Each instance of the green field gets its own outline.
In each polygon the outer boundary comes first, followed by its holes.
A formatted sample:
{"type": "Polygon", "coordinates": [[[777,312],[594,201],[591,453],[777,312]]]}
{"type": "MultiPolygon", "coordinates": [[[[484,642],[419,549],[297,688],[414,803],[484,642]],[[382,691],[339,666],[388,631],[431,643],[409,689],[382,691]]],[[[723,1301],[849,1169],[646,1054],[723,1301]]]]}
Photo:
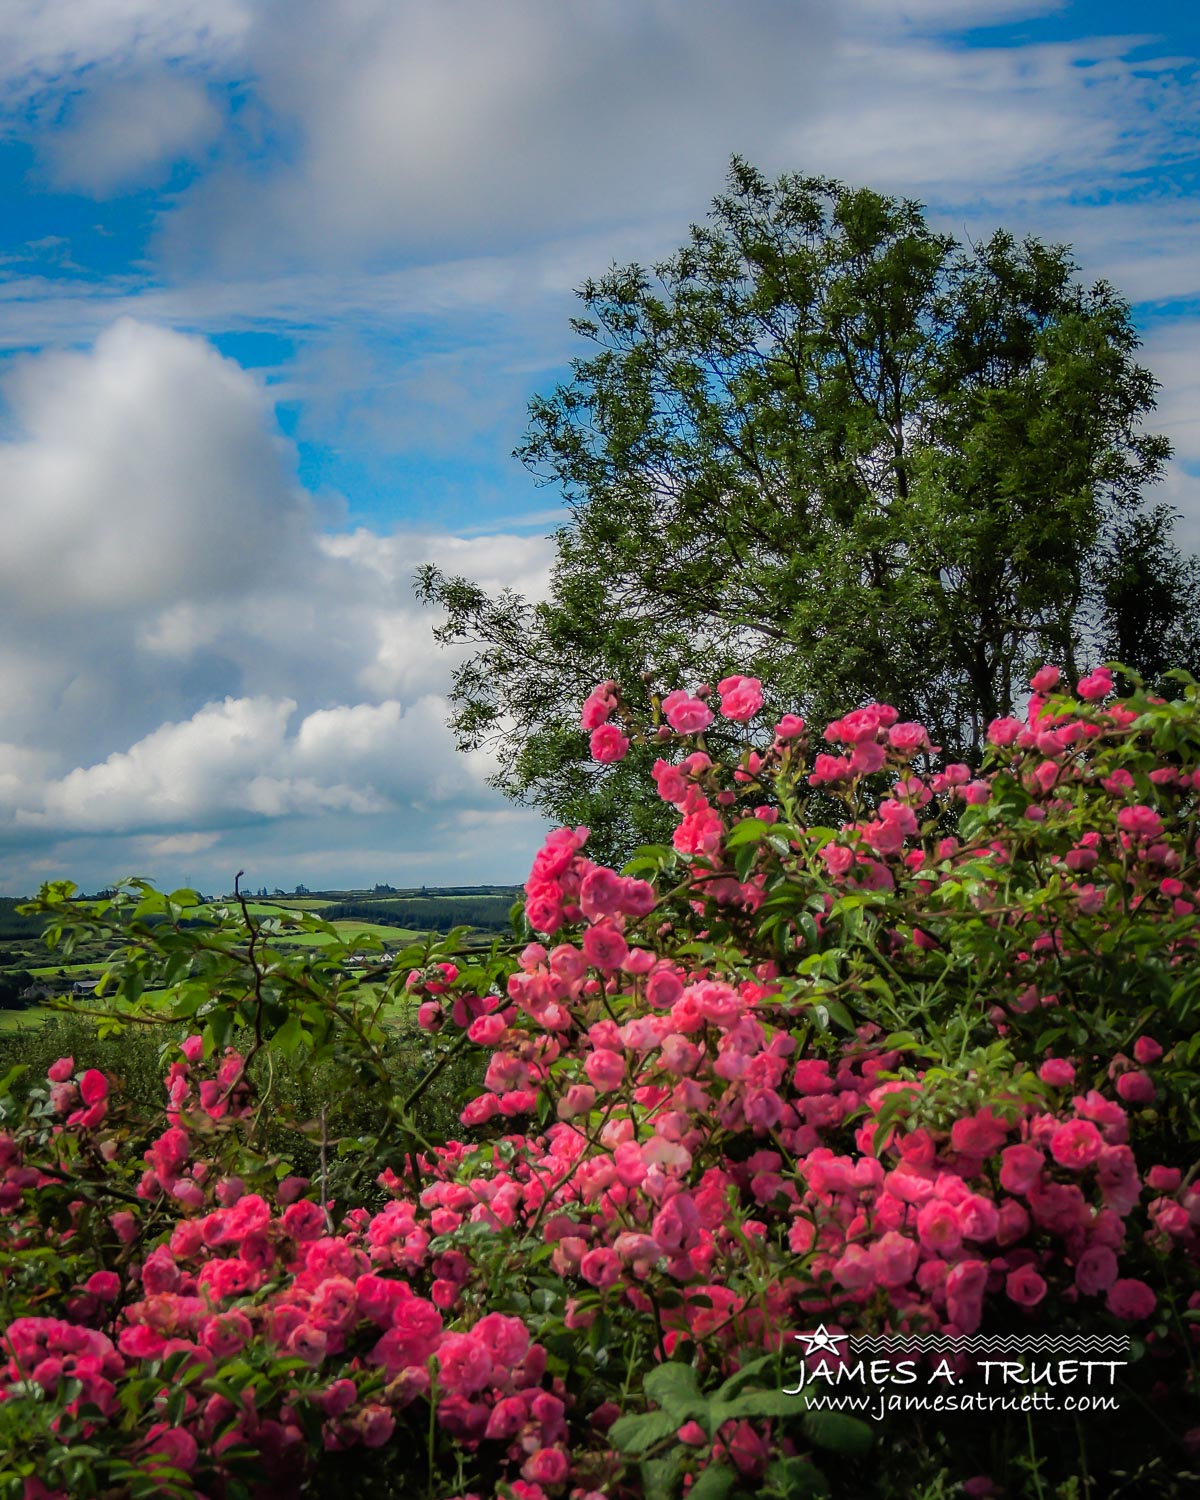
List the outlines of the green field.
{"type": "Polygon", "coordinates": [[[103,973],[106,966],[102,961],[62,965],[56,965],[32,967],[29,971],[32,975],[39,978],[48,976],[67,975],[86,975],[90,977],[98,977],[103,973]]]}
{"type": "Polygon", "coordinates": [[[8,1033],[39,1028],[56,1013],[45,1007],[37,1006],[18,1011],[0,1010],[0,1033],[8,1033]]]}
{"type": "MultiPolygon", "coordinates": [[[[290,953],[310,949],[316,954],[340,941],[352,953],[362,946],[364,966],[381,961],[382,954],[430,939],[454,926],[468,927],[474,935],[467,943],[489,944],[495,933],[508,930],[508,910],[516,889],[486,887],[452,890],[375,892],[369,891],[329,891],[298,896],[247,899],[247,909],[254,922],[280,927],[264,936],[268,943],[290,953]],[[332,933],[295,930],[286,918],[330,914],[332,933]],[[365,945],[370,941],[383,945],[379,952],[365,945]]],[[[70,1005],[72,981],[98,978],[105,972],[108,949],[101,943],[84,943],[71,955],[71,962],[52,963],[53,953],[41,948],[36,919],[17,915],[15,899],[0,904],[0,923],[8,925],[0,934],[0,987],[6,975],[23,977],[17,983],[45,983],[70,1005]]],[[[22,1003],[24,1008],[6,1009],[0,1003],[0,1033],[9,1035],[38,1029],[57,1014],[52,1005],[22,1003]]],[[[184,915],[201,921],[218,910],[236,911],[239,903],[228,897],[207,900],[184,915]]],[[[73,1005],[90,1010],[98,1004],[89,996],[77,996],[73,1005]]],[[[12,988],[12,1004],[16,1007],[19,988],[12,988]]]]}
{"type": "Polygon", "coordinates": [[[339,940],[350,945],[361,936],[376,936],[385,943],[398,946],[418,941],[427,935],[418,931],[347,919],[337,921],[332,924],[337,934],[336,938],[327,933],[298,933],[288,934],[275,939],[281,946],[285,944],[291,945],[324,946],[339,940]]]}

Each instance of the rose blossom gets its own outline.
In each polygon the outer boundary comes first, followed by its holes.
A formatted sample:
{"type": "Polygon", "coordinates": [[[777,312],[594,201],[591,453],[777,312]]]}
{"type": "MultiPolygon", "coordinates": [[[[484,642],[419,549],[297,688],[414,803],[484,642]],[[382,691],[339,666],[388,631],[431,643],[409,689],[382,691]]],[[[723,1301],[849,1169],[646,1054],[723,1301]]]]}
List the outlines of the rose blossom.
{"type": "Polygon", "coordinates": [[[1115,1281],[1108,1290],[1106,1301],[1107,1308],[1115,1316],[1127,1321],[1140,1320],[1152,1316],[1157,1304],[1156,1295],[1146,1283],[1136,1279],[1128,1278],[1115,1281]]]}
{"type": "Polygon", "coordinates": [[[753,677],[731,676],[718,682],[721,715],[730,720],[744,722],[753,717],[761,708],[763,699],[760,680],[753,677]]]}

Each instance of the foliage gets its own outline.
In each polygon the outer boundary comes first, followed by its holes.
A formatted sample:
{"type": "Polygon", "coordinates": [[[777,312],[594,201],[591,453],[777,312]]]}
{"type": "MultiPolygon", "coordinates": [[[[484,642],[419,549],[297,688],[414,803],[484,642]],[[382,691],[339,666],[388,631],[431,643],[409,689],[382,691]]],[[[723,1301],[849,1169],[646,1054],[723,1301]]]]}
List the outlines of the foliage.
{"type": "MultiPolygon", "coordinates": [[[[379,1102],[373,1090],[365,1089],[332,1058],[316,1061],[302,1048],[288,1056],[270,1046],[248,1063],[247,1079],[257,1099],[266,1100],[255,1138],[255,1150],[296,1174],[318,1179],[323,1145],[334,1163],[369,1150],[381,1126],[379,1102]]],[[[59,1057],[73,1056],[78,1072],[93,1068],[103,1071],[140,1121],[153,1121],[163,1110],[163,1073],[177,1038],[165,1039],[161,1025],[128,1024],[120,1034],[98,1035],[95,1017],[64,1009],[36,1027],[0,1033],[0,1078],[16,1067],[24,1070],[12,1081],[12,1099],[19,1104],[59,1057]]],[[[464,1050],[420,1097],[420,1125],[423,1134],[439,1140],[454,1128],[463,1092],[478,1083],[478,1063],[464,1050]]],[[[382,1048],[387,1061],[389,1093],[407,1096],[417,1088],[435,1060],[427,1037],[410,1022],[388,1022],[382,1048]]],[[[244,1029],[231,1034],[234,1047],[247,1051],[252,1038],[244,1029]]]]}
{"type": "Polygon", "coordinates": [[[765,718],[757,679],[731,676],[713,695],[593,689],[582,714],[594,753],[614,760],[647,749],[675,832],[618,873],[585,857],[586,828],[553,831],[526,882],[525,919],[538,938],[470,956],[434,942],[367,976],[346,973],[346,951],[296,954],[242,908],[193,926],[191,896],[136,885],[97,907],[53,886],[39,898],[65,948],[102,928],[128,938],[105,984],[103,1027],[154,1026],[165,1039],[166,1110],[146,1120],[106,1073],[64,1056],[36,1077],[0,1081],[0,1234],[3,1238],[0,1496],[266,1495],[596,1497],[1013,1495],[1182,1497],[1196,1486],[1200,1093],[1197,938],[1200,688],[1170,703],[1138,689],[1116,701],[1105,669],[1060,694],[1057,670],[1042,669],[1025,720],[996,719],[984,768],[935,764],[928,732],[880,703],[850,712],[817,736],[796,717],[765,718]],[[852,1333],[1131,1333],[1118,1408],[1093,1421],[1059,1410],[927,1420],[889,1411],[872,1420],[821,1406],[829,1371],[792,1336],[819,1323],[852,1333]],[[380,1119],[368,1138],[343,1138],[310,1182],[265,1145],[282,1060],[307,1055],[369,1092],[380,1119]],[[451,1139],[427,1129],[418,1107],[465,1054],[481,1067],[451,1139]],[[417,1028],[431,1052],[426,1080],[399,1097],[385,1055],[388,1018],[417,1028]],[[740,750],[712,756],[717,723],[740,750]]]}
{"type": "Polygon", "coordinates": [[[924,721],[949,758],[977,764],[990,718],[1012,712],[1024,675],[1049,654],[1073,670],[1112,652],[1149,677],[1168,643],[1176,665],[1200,665],[1184,623],[1200,603],[1195,574],[1174,547],[1168,508],[1144,511],[1141,491],[1160,476],[1168,445],[1142,428],[1156,384],[1134,358],[1138,342],[1127,305],[1107,283],[1083,287],[1067,249],[998,233],[965,248],[929,227],[919,205],[820,178],[785,176],[775,185],[735,158],[727,192],[676,255],[653,269],[625,266],[581,287],[585,314],[572,325],[591,347],[566,384],[531,404],[531,430],[518,455],[570,502],[546,602],[496,595],[429,565],[417,574],[420,596],[445,612],[439,639],[473,648],[456,670],[452,723],[461,747],[491,743],[502,759],[497,785],[565,823],[588,822],[595,857],[624,858],[636,844],[670,836],[646,790],[648,762],[593,767],[569,710],[596,680],[715,681],[738,666],[770,680],[793,708],[823,722],[835,709],[888,695],[904,718],[924,721]],[[1172,578],[1150,598],[1135,580],[1172,578]]]}

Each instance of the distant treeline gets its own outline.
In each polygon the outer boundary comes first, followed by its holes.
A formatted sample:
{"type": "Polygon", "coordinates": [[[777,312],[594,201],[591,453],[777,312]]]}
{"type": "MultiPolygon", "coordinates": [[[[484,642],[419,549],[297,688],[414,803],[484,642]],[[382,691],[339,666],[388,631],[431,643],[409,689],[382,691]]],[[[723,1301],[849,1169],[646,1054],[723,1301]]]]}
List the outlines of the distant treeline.
{"type": "Polygon", "coordinates": [[[353,901],[336,904],[320,911],[324,920],[359,920],[417,930],[445,932],[456,926],[467,926],[484,931],[508,931],[510,910],[518,893],[514,891],[499,895],[465,895],[387,900],[353,901]]]}
{"type": "Polygon", "coordinates": [[[18,915],[17,908],[25,903],[29,898],[0,898],[0,941],[29,937],[36,938],[40,936],[46,923],[45,915],[18,915]]]}
{"type": "MultiPolygon", "coordinates": [[[[371,899],[373,906],[380,897],[403,900],[415,900],[433,897],[442,898],[453,898],[477,896],[506,896],[513,902],[521,893],[521,886],[495,885],[435,887],[413,887],[399,888],[384,886],[376,886],[373,891],[363,890],[313,890],[305,892],[309,897],[322,898],[326,897],[346,904],[361,899],[371,899]]],[[[280,899],[280,893],[276,893],[275,899],[280,899]]]]}

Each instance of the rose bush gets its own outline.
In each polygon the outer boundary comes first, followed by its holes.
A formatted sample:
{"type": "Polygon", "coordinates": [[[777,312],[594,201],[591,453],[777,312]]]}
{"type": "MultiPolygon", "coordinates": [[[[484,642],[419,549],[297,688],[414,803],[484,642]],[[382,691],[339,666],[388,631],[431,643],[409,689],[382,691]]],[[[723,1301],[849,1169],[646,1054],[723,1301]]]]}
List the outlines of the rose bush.
{"type": "MultiPolygon", "coordinates": [[[[361,991],[295,968],[254,924],[226,939],[168,923],[138,930],[115,974],[114,1018],[174,1025],[162,1119],[135,1119],[113,1078],[62,1059],[7,1112],[0,1144],[4,1327],[0,1381],[0,1493],[17,1496],[308,1493],[542,1497],[866,1494],[1185,1494],[1196,1477],[1200,1237],[1197,915],[1200,706],[1194,685],[1177,701],[1114,697],[1104,668],[1067,690],[1047,667],[1034,676],[1027,718],[993,722],[984,766],[940,764],[927,732],[880,703],[858,708],[816,733],[793,714],[763,718],[764,688],[752,677],[630,702],[612,682],[593,690],[580,720],[600,765],[622,758],[634,741],[660,744],[655,787],[679,815],[672,847],[645,849],[620,873],[589,861],[585,828],[550,833],[526,882],[525,941],[462,965],[432,949],[361,991]],[[867,1423],[810,1408],[794,1334],[819,1323],[853,1332],[1126,1332],[1133,1342],[1119,1410],[1090,1425],[1064,1414],[867,1423]],[[377,1137],[339,1142],[314,1182],[255,1145],[265,1103],[247,1060],[275,1047],[341,1055],[388,1098],[377,1044],[390,1014],[415,1019],[430,1051],[430,1080],[466,1054],[479,1060],[453,1139],[426,1137],[418,1089],[387,1103],[377,1137]],[[740,757],[714,763],[702,739],[716,715],[746,728],[740,757]]],[[[66,933],[97,919],[59,887],[42,897],[66,933]]]]}

